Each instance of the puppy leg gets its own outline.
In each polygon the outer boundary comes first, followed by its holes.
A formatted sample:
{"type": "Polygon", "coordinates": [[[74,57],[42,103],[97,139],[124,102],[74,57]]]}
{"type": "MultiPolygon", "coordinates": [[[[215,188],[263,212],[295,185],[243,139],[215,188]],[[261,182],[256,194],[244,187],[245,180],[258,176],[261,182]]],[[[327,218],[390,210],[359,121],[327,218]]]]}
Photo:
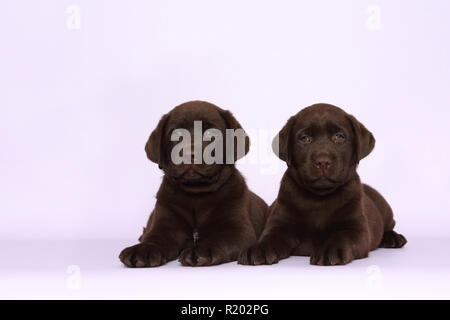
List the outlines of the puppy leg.
{"type": "Polygon", "coordinates": [[[343,265],[352,262],[353,260],[367,257],[369,253],[369,240],[368,233],[362,229],[360,230],[351,230],[345,229],[341,231],[333,232],[323,240],[316,244],[310,257],[310,264],[315,265],[329,266],[332,265],[343,265]]]}
{"type": "Polygon", "coordinates": [[[230,254],[224,247],[219,245],[217,242],[205,240],[203,240],[194,244],[194,243],[185,248],[181,253],[179,259],[180,263],[184,266],[207,266],[216,265],[228,262],[233,260],[233,254],[230,254]]]}
{"type": "Polygon", "coordinates": [[[290,254],[291,249],[286,245],[287,241],[280,239],[276,240],[268,238],[267,237],[267,241],[257,243],[242,251],[238,259],[238,263],[244,265],[269,265],[278,263],[279,261],[288,257],[292,254],[290,254]]]}
{"type": "Polygon", "coordinates": [[[383,248],[401,248],[408,242],[404,236],[393,231],[395,225],[395,221],[393,217],[393,213],[391,207],[381,194],[373,188],[365,184],[364,183],[363,188],[365,195],[369,197],[372,200],[376,207],[383,220],[384,228],[384,233],[381,241],[378,247],[383,248]]]}
{"type": "Polygon", "coordinates": [[[269,231],[265,232],[259,242],[242,251],[238,260],[238,264],[249,265],[277,264],[279,260],[284,259],[290,256],[293,249],[298,247],[299,243],[293,233],[289,229],[281,227],[270,227],[269,231]]]}
{"type": "Polygon", "coordinates": [[[407,242],[407,240],[403,235],[399,234],[392,230],[390,231],[386,231],[383,235],[382,241],[381,242],[379,246],[381,248],[400,248],[404,246],[407,242]]]}
{"type": "Polygon", "coordinates": [[[154,211],[155,218],[149,231],[143,234],[140,239],[141,243],[135,245],[124,249],[120,254],[119,258],[126,267],[154,267],[162,265],[169,261],[176,259],[182,249],[191,239],[189,233],[189,226],[184,225],[176,216],[162,208],[159,208],[154,211]]]}
{"type": "Polygon", "coordinates": [[[157,267],[177,258],[181,249],[188,240],[187,235],[178,232],[178,236],[175,230],[167,230],[163,231],[150,233],[141,243],[126,248],[120,253],[119,258],[126,267],[157,267]]]}
{"type": "Polygon", "coordinates": [[[182,265],[187,266],[207,266],[220,264],[237,260],[240,252],[242,248],[256,241],[256,237],[253,230],[247,226],[247,228],[240,226],[228,226],[221,224],[220,229],[224,230],[215,230],[211,227],[207,227],[199,230],[199,239],[183,250],[180,255],[179,260],[182,265]]]}
{"type": "Polygon", "coordinates": [[[151,243],[147,243],[143,242],[133,246],[126,248],[120,253],[119,258],[127,267],[154,267],[162,265],[166,263],[168,256],[163,252],[162,248],[158,246],[151,243]]]}

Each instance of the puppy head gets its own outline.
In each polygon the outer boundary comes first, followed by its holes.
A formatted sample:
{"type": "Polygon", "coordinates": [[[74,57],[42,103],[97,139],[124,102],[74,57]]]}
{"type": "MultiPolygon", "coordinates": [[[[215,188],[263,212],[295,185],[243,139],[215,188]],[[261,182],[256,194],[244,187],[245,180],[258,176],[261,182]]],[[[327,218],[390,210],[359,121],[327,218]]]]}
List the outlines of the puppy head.
{"type": "Polygon", "coordinates": [[[145,146],[147,157],[152,161],[158,164],[170,181],[185,191],[196,193],[215,191],[226,181],[230,174],[235,161],[247,154],[249,150],[249,139],[239,123],[229,111],[220,108],[210,103],[201,101],[191,101],[178,106],[162,117],[156,128],[151,134],[145,146]],[[236,132],[238,136],[231,136],[231,132],[236,132]],[[231,138],[227,140],[227,131],[231,138]],[[242,139],[237,138],[241,134],[242,139]]]}
{"type": "Polygon", "coordinates": [[[290,118],[273,142],[274,152],[291,167],[294,169],[300,181],[307,189],[316,194],[323,195],[331,193],[355,174],[357,164],[373,150],[375,143],[373,135],[356,119],[339,108],[328,104],[316,104],[302,110],[294,116],[290,118]]]}

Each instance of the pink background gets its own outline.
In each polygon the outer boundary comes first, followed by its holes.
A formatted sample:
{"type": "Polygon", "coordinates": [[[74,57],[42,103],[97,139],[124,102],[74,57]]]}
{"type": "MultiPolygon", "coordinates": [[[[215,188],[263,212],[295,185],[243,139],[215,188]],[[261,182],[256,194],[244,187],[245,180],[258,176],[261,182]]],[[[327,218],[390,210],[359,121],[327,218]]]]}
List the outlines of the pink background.
{"type": "MultiPolygon", "coordinates": [[[[269,203],[275,198],[285,165],[272,154],[270,144],[272,136],[292,114],[313,103],[324,102],[334,104],[353,114],[372,131],[377,141],[375,151],[360,164],[361,179],[379,190],[393,206],[399,231],[407,236],[413,248],[415,238],[428,239],[430,245],[443,242],[450,231],[450,171],[449,167],[450,111],[450,1],[196,1],[4,1],[0,4],[0,86],[0,178],[0,236],[5,244],[16,239],[49,243],[60,240],[119,239],[125,241],[112,250],[110,265],[121,268],[116,256],[123,245],[131,245],[137,238],[155,202],[154,196],[161,182],[161,171],[145,158],[144,143],[162,115],[178,104],[193,99],[207,100],[233,112],[244,128],[271,133],[262,141],[250,133],[264,158],[280,167],[274,172],[265,173],[260,162],[238,165],[251,188],[269,203]],[[80,27],[67,26],[69,5],[80,6],[80,27]],[[373,12],[380,9],[379,20],[373,12]]],[[[422,259],[419,251],[414,259],[422,259]]]]}

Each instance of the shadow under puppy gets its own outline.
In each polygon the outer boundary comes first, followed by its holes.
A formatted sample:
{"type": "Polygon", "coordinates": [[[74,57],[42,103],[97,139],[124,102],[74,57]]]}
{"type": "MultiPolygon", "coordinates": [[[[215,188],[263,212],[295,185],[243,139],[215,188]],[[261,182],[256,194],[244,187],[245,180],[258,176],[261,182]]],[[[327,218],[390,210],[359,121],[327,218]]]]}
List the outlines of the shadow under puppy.
{"type": "Polygon", "coordinates": [[[310,256],[310,263],[316,265],[331,265],[346,264],[355,259],[367,257],[369,252],[379,247],[388,248],[399,248],[406,244],[406,238],[392,230],[395,224],[390,206],[378,192],[369,186],[361,183],[356,170],[358,163],[373,150],[375,143],[373,135],[356,119],[339,108],[328,104],[316,104],[304,109],[289,119],[273,142],[274,152],[287,163],[288,167],[282,179],[277,199],[270,206],[268,219],[262,235],[258,243],[242,253],[238,263],[253,265],[277,263],[281,259],[294,255],[310,256]]]}
{"type": "Polygon", "coordinates": [[[227,129],[242,130],[241,126],[231,113],[210,103],[199,101],[191,101],[178,106],[162,117],[149,139],[145,148],[148,158],[159,165],[164,173],[163,181],[156,196],[156,204],[138,244],[124,249],[118,258],[128,267],[155,267],[178,258],[182,265],[191,266],[199,266],[214,265],[237,260],[241,250],[257,241],[263,229],[268,208],[264,201],[248,189],[244,179],[234,165],[239,156],[244,156],[249,151],[249,139],[245,132],[241,153],[237,152],[238,144],[237,138],[233,136],[234,144],[233,150],[226,150],[227,144],[223,142],[223,154],[229,156],[231,151],[232,161],[217,161],[208,165],[203,161],[195,161],[197,149],[194,142],[188,141],[188,152],[180,151],[184,158],[193,161],[185,161],[179,164],[175,164],[172,157],[172,150],[180,142],[172,141],[180,129],[189,132],[190,136],[196,135],[194,121],[201,121],[200,157],[208,146],[205,141],[214,141],[212,137],[213,130],[221,133],[225,138],[227,129]]]}

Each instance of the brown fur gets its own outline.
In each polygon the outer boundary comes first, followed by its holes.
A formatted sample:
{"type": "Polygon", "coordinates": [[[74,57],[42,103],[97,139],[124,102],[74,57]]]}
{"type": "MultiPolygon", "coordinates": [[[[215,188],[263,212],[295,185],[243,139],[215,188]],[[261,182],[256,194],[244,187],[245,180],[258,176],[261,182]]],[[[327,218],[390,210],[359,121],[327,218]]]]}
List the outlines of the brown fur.
{"type": "Polygon", "coordinates": [[[238,263],[254,265],[276,263],[281,259],[294,255],[310,256],[310,263],[317,265],[329,265],[346,264],[355,259],[367,257],[369,252],[379,247],[390,248],[401,248],[406,242],[406,238],[392,230],[395,224],[391,208],[384,198],[374,189],[361,183],[356,170],[358,162],[374,149],[375,140],[372,134],[352,116],[337,107],[326,104],[317,104],[304,109],[290,119],[274,141],[274,149],[282,160],[287,161],[288,167],[282,179],[278,196],[269,209],[269,216],[263,233],[258,243],[243,251],[238,263]]]}
{"type": "MultiPolygon", "coordinates": [[[[209,103],[200,101],[193,101],[182,104],[163,116],[157,127],[152,133],[145,147],[148,158],[159,165],[164,172],[164,177],[156,197],[157,201],[139,244],[124,249],[118,258],[128,267],[155,267],[177,258],[182,264],[188,266],[200,266],[213,265],[237,260],[241,250],[257,240],[262,232],[267,214],[267,206],[264,201],[248,189],[244,179],[233,164],[185,164],[175,165],[170,160],[171,143],[169,134],[173,128],[184,128],[192,131],[194,120],[202,120],[204,124],[220,129],[225,135],[225,129],[237,129],[242,127],[230,112],[209,103]]],[[[249,141],[246,137],[245,154],[249,149],[249,141]]]]}

